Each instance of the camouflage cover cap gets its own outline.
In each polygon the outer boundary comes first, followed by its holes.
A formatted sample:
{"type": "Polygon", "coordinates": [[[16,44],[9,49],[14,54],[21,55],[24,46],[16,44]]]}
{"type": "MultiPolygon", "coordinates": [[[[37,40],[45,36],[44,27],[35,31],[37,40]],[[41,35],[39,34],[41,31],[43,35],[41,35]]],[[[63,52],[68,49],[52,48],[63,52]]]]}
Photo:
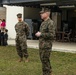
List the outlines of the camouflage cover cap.
{"type": "Polygon", "coordinates": [[[22,18],[22,14],[20,13],[18,13],[17,16],[18,18],[22,18]]]}
{"type": "Polygon", "coordinates": [[[48,8],[42,8],[42,11],[41,9],[40,14],[47,12],[50,12],[50,9],[48,8]]]}

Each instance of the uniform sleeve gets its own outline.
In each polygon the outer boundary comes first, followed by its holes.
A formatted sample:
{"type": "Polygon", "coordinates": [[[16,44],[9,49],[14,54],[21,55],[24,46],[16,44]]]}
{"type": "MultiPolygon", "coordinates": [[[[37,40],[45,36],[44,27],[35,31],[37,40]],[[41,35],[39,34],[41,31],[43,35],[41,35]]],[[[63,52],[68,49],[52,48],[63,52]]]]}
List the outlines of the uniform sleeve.
{"type": "Polygon", "coordinates": [[[29,36],[30,29],[27,23],[26,26],[26,30],[25,28],[26,32],[26,35],[29,36]]]}
{"type": "Polygon", "coordinates": [[[55,33],[55,27],[53,22],[51,23],[52,22],[48,23],[48,32],[42,33],[41,32],[41,37],[43,37],[45,39],[54,39],[55,33]]]}
{"type": "Polygon", "coordinates": [[[16,25],[14,27],[16,32],[16,25]]]}

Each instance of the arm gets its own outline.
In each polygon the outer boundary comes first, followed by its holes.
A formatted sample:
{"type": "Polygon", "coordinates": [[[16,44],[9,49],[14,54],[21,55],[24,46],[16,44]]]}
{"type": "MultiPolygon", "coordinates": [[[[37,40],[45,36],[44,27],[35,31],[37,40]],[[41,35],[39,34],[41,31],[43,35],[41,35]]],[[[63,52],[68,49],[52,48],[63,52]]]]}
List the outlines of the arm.
{"type": "Polygon", "coordinates": [[[16,32],[16,25],[14,27],[16,32]]]}
{"type": "Polygon", "coordinates": [[[26,35],[29,36],[29,33],[30,29],[27,23],[25,29],[26,27],[25,31],[26,29],[26,35]]]}

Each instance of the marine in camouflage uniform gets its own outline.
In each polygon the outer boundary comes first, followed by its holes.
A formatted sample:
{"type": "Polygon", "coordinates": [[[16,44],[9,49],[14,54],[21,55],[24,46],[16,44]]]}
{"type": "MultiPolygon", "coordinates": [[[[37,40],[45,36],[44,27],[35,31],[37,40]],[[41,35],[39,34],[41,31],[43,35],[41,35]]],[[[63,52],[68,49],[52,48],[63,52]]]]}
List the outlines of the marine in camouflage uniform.
{"type": "MultiPolygon", "coordinates": [[[[39,40],[39,51],[40,57],[42,64],[43,75],[52,75],[52,68],[50,62],[50,54],[52,50],[52,43],[54,38],[55,32],[54,22],[49,18],[47,20],[43,21],[40,27],[40,32],[41,34],[39,40]]],[[[48,10],[50,9],[45,9],[45,8],[39,13],[43,14],[50,11],[48,10]]],[[[36,35],[37,35],[37,34],[36,33],[36,35]]]]}
{"type": "MultiPolygon", "coordinates": [[[[15,25],[16,35],[16,46],[17,52],[20,58],[19,62],[21,62],[23,59],[24,56],[27,60],[28,58],[27,45],[27,37],[29,34],[29,29],[28,24],[24,22],[21,20],[15,25]]],[[[22,14],[19,14],[17,15],[18,19],[22,18],[22,14]]]]}

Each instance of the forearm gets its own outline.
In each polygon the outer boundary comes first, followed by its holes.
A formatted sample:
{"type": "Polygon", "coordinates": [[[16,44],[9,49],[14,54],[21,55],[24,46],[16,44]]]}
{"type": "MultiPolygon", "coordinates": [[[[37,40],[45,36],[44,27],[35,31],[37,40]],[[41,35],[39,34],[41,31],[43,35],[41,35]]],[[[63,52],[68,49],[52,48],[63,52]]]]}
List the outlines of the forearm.
{"type": "Polygon", "coordinates": [[[47,38],[53,38],[55,36],[53,35],[55,34],[51,33],[47,32],[49,33],[41,33],[41,36],[39,37],[42,37],[46,39],[47,38]]]}

